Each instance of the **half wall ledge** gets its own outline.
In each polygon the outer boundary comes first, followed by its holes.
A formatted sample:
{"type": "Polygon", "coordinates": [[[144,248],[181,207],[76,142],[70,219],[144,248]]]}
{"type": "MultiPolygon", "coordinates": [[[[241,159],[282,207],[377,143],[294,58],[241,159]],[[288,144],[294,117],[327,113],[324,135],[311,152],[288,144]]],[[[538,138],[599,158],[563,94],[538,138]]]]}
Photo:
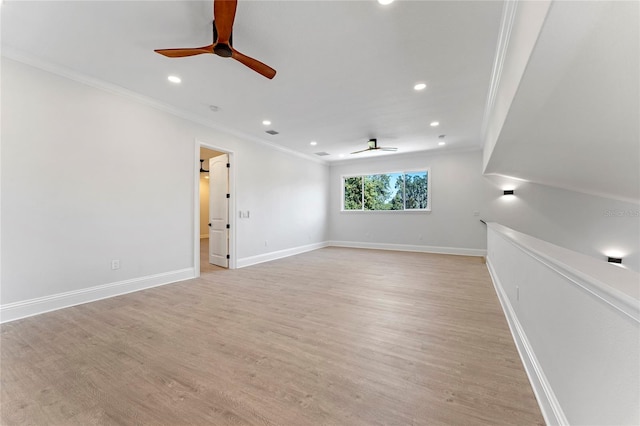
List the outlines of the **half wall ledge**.
{"type": "Polygon", "coordinates": [[[547,425],[593,424],[602,425],[640,425],[640,274],[605,261],[566,249],[489,221],[487,233],[487,266],[512,334],[547,425]]]}

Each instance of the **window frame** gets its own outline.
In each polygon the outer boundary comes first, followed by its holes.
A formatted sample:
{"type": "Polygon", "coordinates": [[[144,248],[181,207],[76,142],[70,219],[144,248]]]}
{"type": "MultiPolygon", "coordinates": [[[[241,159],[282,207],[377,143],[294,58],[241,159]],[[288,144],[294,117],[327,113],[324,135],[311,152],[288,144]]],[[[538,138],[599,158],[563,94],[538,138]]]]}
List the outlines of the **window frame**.
{"type": "MultiPolygon", "coordinates": [[[[341,208],[340,212],[349,213],[357,212],[362,213],[416,213],[431,212],[432,208],[431,185],[432,177],[430,167],[419,169],[412,169],[404,171],[373,172],[365,173],[358,173],[341,175],[341,199],[340,204],[341,208]],[[402,175],[418,173],[426,173],[427,179],[427,207],[423,209],[406,209],[406,198],[403,196],[403,210],[366,210],[364,202],[364,183],[365,177],[385,174],[389,175],[394,174],[402,174],[402,175]],[[345,180],[351,178],[358,178],[362,178],[362,188],[361,193],[363,198],[362,201],[362,209],[345,209],[345,180]]],[[[403,187],[403,193],[406,193],[403,187]]]]}

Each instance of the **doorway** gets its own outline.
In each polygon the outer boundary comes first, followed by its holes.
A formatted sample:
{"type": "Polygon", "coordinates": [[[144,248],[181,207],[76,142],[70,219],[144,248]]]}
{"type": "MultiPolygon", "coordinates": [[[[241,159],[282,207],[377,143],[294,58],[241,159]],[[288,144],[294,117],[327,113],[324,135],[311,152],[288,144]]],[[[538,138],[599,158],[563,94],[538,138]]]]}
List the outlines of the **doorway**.
{"type": "Polygon", "coordinates": [[[195,224],[194,265],[197,276],[206,272],[212,272],[225,268],[234,269],[236,264],[235,259],[235,226],[231,212],[235,211],[234,180],[233,153],[202,142],[196,141],[196,169],[195,224]]]}

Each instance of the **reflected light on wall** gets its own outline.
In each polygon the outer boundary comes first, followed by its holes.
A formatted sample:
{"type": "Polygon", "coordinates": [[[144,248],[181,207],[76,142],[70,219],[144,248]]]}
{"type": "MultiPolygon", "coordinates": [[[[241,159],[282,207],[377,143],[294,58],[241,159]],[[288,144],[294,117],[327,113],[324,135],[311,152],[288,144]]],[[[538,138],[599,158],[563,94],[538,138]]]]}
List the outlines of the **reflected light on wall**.
{"type": "Polygon", "coordinates": [[[623,258],[628,254],[623,251],[618,249],[611,248],[603,251],[603,254],[608,257],[617,258],[623,258]]]}

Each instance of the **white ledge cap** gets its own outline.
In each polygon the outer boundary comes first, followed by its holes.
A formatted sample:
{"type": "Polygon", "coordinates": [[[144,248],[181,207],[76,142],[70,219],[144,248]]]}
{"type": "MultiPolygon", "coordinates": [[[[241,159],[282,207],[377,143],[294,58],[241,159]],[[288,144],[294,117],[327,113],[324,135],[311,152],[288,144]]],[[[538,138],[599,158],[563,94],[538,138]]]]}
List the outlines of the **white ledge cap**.
{"type": "Polygon", "coordinates": [[[521,248],[539,257],[559,270],[569,274],[578,279],[601,295],[607,295],[633,309],[636,313],[635,318],[640,310],[640,273],[615,265],[610,264],[600,259],[570,250],[522,233],[494,222],[488,222],[487,227],[505,237],[521,248]]]}

